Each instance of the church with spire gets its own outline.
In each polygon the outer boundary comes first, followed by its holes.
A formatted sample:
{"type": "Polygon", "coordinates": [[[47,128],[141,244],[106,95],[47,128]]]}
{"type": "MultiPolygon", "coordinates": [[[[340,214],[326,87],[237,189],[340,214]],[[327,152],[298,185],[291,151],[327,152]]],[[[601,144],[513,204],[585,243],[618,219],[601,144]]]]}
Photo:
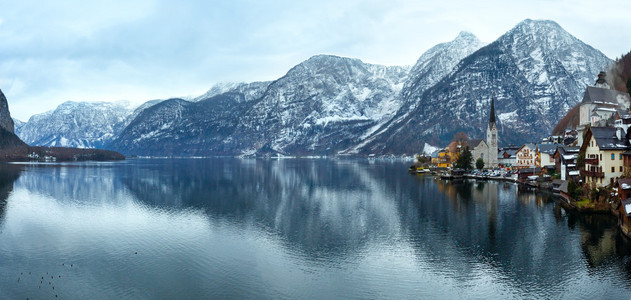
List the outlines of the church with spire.
{"type": "Polygon", "coordinates": [[[492,94],[489,121],[487,128],[486,138],[488,147],[488,159],[485,163],[485,167],[489,168],[493,168],[498,167],[498,131],[496,123],[494,103],[494,97],[492,94]]]}
{"type": "Polygon", "coordinates": [[[475,162],[478,158],[482,158],[485,163],[485,168],[494,168],[498,167],[498,130],[496,122],[494,102],[494,97],[492,94],[490,107],[489,120],[486,132],[486,141],[482,139],[473,140],[469,141],[469,146],[471,150],[473,158],[473,164],[475,168],[475,162]]]}

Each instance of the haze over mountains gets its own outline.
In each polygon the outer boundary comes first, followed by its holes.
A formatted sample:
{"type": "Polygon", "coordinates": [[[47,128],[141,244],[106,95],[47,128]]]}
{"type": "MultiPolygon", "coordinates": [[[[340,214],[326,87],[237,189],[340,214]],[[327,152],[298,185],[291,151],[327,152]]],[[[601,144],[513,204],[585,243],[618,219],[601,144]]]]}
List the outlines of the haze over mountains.
{"type": "Polygon", "coordinates": [[[575,38],[554,22],[525,20],[492,43],[484,46],[473,34],[464,32],[452,41],[435,46],[422,55],[413,67],[382,66],[365,63],[358,59],[324,55],[317,55],[299,64],[275,81],[222,85],[215,86],[207,93],[190,101],[179,99],[151,102],[135,110],[110,103],[64,103],[54,111],[33,116],[25,125],[17,122],[16,133],[28,143],[39,145],[107,148],[127,154],[172,156],[263,155],[409,155],[421,152],[424,144],[445,145],[457,131],[464,131],[472,138],[481,138],[488,119],[491,92],[495,95],[500,132],[500,145],[524,143],[548,134],[559,119],[581,99],[586,85],[593,83],[599,71],[613,62],[599,51],[575,38]]]}

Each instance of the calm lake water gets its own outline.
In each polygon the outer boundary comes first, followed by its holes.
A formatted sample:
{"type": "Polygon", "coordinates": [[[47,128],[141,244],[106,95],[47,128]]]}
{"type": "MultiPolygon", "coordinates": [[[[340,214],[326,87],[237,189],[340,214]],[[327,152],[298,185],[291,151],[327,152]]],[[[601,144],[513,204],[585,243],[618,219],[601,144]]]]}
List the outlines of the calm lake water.
{"type": "Polygon", "coordinates": [[[581,216],[561,210],[551,195],[521,189],[510,183],[463,181],[456,184],[407,174],[407,163],[371,162],[364,160],[327,160],[151,159],[120,162],[48,165],[0,165],[0,299],[113,299],[302,298],[330,299],[343,298],[567,298],[628,299],[631,294],[631,244],[617,231],[615,219],[605,216],[581,216]]]}

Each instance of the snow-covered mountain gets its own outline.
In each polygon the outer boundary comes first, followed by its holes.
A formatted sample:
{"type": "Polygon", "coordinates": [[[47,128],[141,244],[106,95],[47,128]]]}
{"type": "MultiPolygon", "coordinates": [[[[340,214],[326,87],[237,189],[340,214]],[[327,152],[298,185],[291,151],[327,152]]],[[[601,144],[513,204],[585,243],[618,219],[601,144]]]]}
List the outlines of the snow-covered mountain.
{"type": "Polygon", "coordinates": [[[554,22],[525,20],[492,43],[486,46],[470,33],[463,32],[453,41],[437,45],[422,55],[413,67],[389,67],[364,63],[360,60],[327,55],[317,55],[299,64],[275,81],[215,85],[206,94],[190,100],[173,99],[148,103],[135,111],[105,114],[112,117],[101,120],[90,120],[91,125],[73,125],[80,115],[92,119],[97,108],[71,109],[75,114],[63,110],[46,113],[23,126],[18,132],[32,143],[39,132],[38,144],[112,148],[126,154],[151,155],[262,155],[412,154],[421,152],[425,144],[445,145],[457,131],[463,131],[473,138],[482,138],[488,119],[491,94],[495,94],[497,118],[500,130],[500,144],[529,142],[549,133],[556,122],[581,99],[585,86],[593,82],[597,74],[612,62],[605,55],[569,34],[554,22]]]}
{"type": "Polygon", "coordinates": [[[270,84],[264,96],[251,107],[241,119],[235,139],[246,142],[249,147],[242,150],[260,152],[305,155],[325,155],[336,154],[341,150],[354,144],[362,137],[367,136],[390,119],[402,104],[399,94],[408,75],[408,69],[403,67],[389,67],[364,63],[360,60],[327,55],[317,55],[291,69],[284,77],[270,84]]]}
{"type": "Polygon", "coordinates": [[[29,121],[16,130],[17,135],[29,145],[87,148],[102,148],[104,144],[117,135],[129,122],[129,117],[133,112],[132,106],[127,102],[123,101],[117,102],[75,102],[69,101],[61,104],[55,110],[32,116],[29,121]]]}
{"type": "Polygon", "coordinates": [[[267,82],[239,83],[220,83],[216,84],[209,90],[204,94],[200,96],[193,98],[192,101],[196,102],[208,99],[229,92],[242,94],[244,98],[240,101],[249,101],[261,98],[267,87],[271,82],[267,81],[267,82]]]}
{"type": "Polygon", "coordinates": [[[367,134],[391,118],[401,104],[398,96],[409,70],[402,67],[389,67],[367,64],[355,59],[324,55],[313,57],[291,69],[285,76],[271,83],[258,83],[247,85],[238,85],[219,95],[212,89],[205,95],[206,99],[198,102],[192,102],[176,99],[166,101],[146,110],[128,126],[118,139],[112,143],[112,148],[131,154],[149,155],[159,153],[163,155],[228,155],[272,153],[310,155],[333,154],[350,145],[359,137],[367,134]]]}
{"type": "Polygon", "coordinates": [[[20,120],[13,118],[12,119],[14,123],[14,132],[18,132],[22,129],[21,128],[27,123],[20,120]]]}
{"type": "Polygon", "coordinates": [[[411,70],[403,88],[399,96],[402,100],[402,104],[394,117],[378,130],[358,144],[344,151],[345,153],[354,154],[378,137],[399,124],[413,113],[417,106],[421,104],[420,96],[428,89],[434,85],[451,72],[460,61],[485,45],[485,44],[472,34],[468,32],[461,32],[455,39],[449,42],[439,44],[426,51],[418,60],[411,70]]]}
{"type": "Polygon", "coordinates": [[[541,21],[525,20],[495,41],[462,60],[453,71],[426,91],[402,95],[406,98],[418,99],[418,104],[403,120],[373,139],[361,150],[365,153],[417,153],[424,143],[446,144],[455,133],[461,131],[473,138],[482,138],[488,121],[491,96],[495,95],[495,103],[500,132],[500,144],[520,144],[537,139],[549,133],[556,122],[566,114],[568,110],[580,101],[587,84],[593,84],[597,74],[612,62],[605,55],[571,35],[553,21],[541,21]]]}

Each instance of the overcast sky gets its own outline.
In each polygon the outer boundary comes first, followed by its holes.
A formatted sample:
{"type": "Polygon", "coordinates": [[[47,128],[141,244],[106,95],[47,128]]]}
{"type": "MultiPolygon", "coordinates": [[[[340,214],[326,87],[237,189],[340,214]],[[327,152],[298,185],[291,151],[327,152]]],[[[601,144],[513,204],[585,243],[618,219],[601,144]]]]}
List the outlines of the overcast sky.
{"type": "Polygon", "coordinates": [[[389,65],[412,65],[423,52],[438,43],[452,40],[461,31],[469,31],[485,42],[491,42],[526,18],[554,20],[569,32],[613,59],[631,50],[631,0],[604,1],[570,0],[564,1],[410,1],[392,0],[384,1],[334,0],[294,1],[234,0],[222,1],[110,0],[95,4],[90,1],[0,1],[0,88],[8,98],[13,117],[26,121],[31,115],[53,109],[64,101],[105,101],[128,100],[139,103],[153,99],[181,96],[198,96],[219,82],[251,82],[277,79],[295,65],[315,54],[331,54],[362,59],[366,62],[389,65]]]}

